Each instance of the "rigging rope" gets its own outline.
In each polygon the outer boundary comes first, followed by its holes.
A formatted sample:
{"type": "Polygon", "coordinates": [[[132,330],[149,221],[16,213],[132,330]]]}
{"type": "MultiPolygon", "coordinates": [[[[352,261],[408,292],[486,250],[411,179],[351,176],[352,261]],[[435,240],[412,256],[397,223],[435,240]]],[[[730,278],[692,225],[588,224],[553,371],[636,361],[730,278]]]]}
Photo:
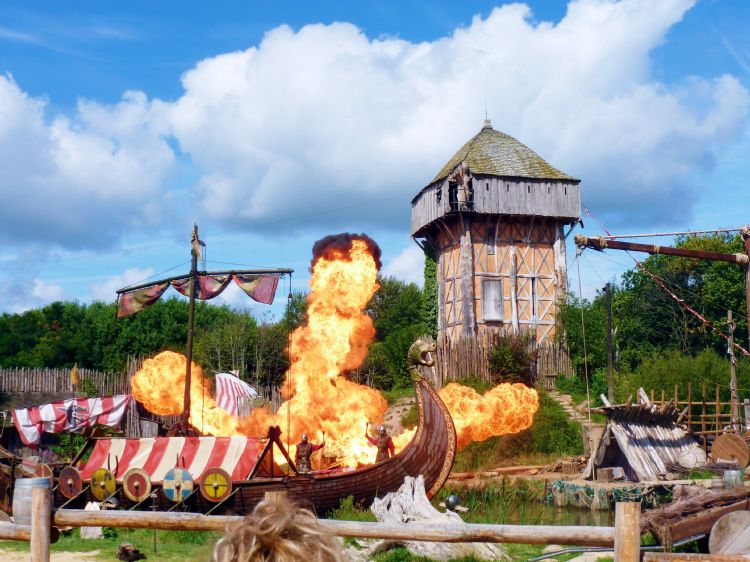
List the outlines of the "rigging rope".
{"type": "Polygon", "coordinates": [[[588,436],[589,446],[589,450],[593,455],[593,443],[591,437],[591,429],[592,425],[591,414],[591,403],[589,385],[588,365],[587,352],[584,315],[582,303],[581,277],[580,270],[580,261],[577,254],[576,260],[578,275],[579,297],[581,304],[580,308],[581,314],[581,323],[584,358],[584,371],[586,387],[586,392],[589,428],[588,436]]]}
{"type": "MultiPolygon", "coordinates": [[[[719,329],[711,322],[689,305],[666,286],[666,282],[658,276],[647,269],[638,259],[633,256],[631,252],[626,250],[626,252],[636,264],[637,267],[653,279],[655,283],[659,286],[666,292],[680,305],[719,335],[745,356],[750,357],[750,352],[736,342],[730,342],[729,336],[719,329]]],[[[585,208],[585,213],[595,221],[610,238],[612,235],[589,209],[585,208]]]]}

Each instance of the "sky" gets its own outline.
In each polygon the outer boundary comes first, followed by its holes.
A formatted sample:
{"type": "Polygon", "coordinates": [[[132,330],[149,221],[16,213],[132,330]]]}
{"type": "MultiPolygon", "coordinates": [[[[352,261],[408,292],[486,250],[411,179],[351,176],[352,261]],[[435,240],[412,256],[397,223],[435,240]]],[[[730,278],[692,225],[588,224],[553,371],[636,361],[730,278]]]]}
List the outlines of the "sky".
{"type": "MultiPolygon", "coordinates": [[[[17,312],[58,300],[114,300],[117,287],[188,270],[190,229],[196,222],[207,245],[207,268],[292,267],[292,289],[305,289],[313,243],[328,233],[365,232],[381,244],[385,274],[421,284],[422,256],[409,233],[410,201],[464,142],[480,130],[486,111],[495,128],[516,137],[556,167],[581,180],[585,235],[602,235],[602,226],[617,234],[736,227],[749,223],[746,179],[750,171],[750,36],[750,3],[743,0],[591,0],[508,3],[483,1],[435,2],[402,0],[398,2],[179,3],[129,2],[3,2],[0,11],[0,312],[17,312]]],[[[626,254],[585,252],[576,263],[574,248],[569,248],[570,283],[587,297],[634,264],[626,254]]],[[[287,285],[271,308],[249,302],[239,290],[228,289],[218,300],[270,319],[280,312],[287,285]]]]}

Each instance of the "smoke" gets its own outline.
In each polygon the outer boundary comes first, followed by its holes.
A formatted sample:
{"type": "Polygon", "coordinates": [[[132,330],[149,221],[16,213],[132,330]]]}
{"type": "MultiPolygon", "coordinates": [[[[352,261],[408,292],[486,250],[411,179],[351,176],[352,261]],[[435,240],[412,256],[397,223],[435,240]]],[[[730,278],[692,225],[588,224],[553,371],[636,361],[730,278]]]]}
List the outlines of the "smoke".
{"type": "Polygon", "coordinates": [[[381,255],[381,250],[376,242],[366,234],[341,233],[327,236],[315,242],[312,250],[313,254],[313,258],[311,264],[311,273],[314,266],[321,257],[332,260],[340,260],[351,261],[349,254],[354,240],[362,240],[367,246],[369,252],[375,261],[378,271],[382,268],[381,255]]]}

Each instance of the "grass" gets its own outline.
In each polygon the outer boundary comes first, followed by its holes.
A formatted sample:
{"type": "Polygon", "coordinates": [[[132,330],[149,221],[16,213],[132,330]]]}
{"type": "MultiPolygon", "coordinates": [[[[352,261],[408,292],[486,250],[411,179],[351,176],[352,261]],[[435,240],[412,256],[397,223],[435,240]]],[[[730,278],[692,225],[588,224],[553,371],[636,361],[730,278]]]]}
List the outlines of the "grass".
{"type": "MultiPolygon", "coordinates": [[[[156,531],[157,541],[156,554],[153,549],[153,531],[137,529],[117,529],[114,537],[99,539],[81,539],[77,529],[68,535],[63,535],[58,542],[51,545],[51,552],[85,552],[100,551],[95,559],[115,561],[118,547],[123,542],[131,543],[150,559],[162,561],[201,562],[209,560],[215,543],[221,535],[215,533],[178,531],[156,531]]],[[[29,552],[29,543],[16,541],[0,541],[0,550],[29,552]]]]}

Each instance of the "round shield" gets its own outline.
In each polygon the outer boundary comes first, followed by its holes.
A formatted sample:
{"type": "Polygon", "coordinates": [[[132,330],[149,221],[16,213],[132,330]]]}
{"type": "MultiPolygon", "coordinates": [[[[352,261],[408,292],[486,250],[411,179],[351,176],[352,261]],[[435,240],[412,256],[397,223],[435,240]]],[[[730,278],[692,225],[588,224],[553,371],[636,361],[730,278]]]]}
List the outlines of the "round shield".
{"type": "Polygon", "coordinates": [[[148,474],[143,470],[139,468],[132,468],[125,473],[122,480],[122,486],[125,496],[132,501],[137,502],[143,501],[151,493],[151,483],[148,474]]]}
{"type": "Polygon", "coordinates": [[[192,478],[187,470],[176,466],[165,474],[162,486],[165,496],[170,500],[176,503],[183,501],[192,493],[194,485],[192,478]]]}
{"type": "Polygon", "coordinates": [[[232,491],[232,480],[230,475],[221,468],[215,467],[206,470],[200,482],[200,490],[203,497],[212,502],[219,502],[226,498],[232,491]]]}
{"type": "Polygon", "coordinates": [[[50,466],[42,463],[36,466],[34,473],[34,477],[43,477],[53,479],[53,472],[50,466]]]}
{"type": "Polygon", "coordinates": [[[79,495],[82,490],[83,484],[80,472],[76,468],[69,466],[62,469],[58,480],[59,484],[59,489],[62,495],[66,498],[71,499],[79,495]]]}
{"type": "Polygon", "coordinates": [[[92,474],[90,483],[92,495],[99,501],[103,501],[115,493],[116,485],[115,477],[111,471],[105,468],[99,468],[92,474]]]}

